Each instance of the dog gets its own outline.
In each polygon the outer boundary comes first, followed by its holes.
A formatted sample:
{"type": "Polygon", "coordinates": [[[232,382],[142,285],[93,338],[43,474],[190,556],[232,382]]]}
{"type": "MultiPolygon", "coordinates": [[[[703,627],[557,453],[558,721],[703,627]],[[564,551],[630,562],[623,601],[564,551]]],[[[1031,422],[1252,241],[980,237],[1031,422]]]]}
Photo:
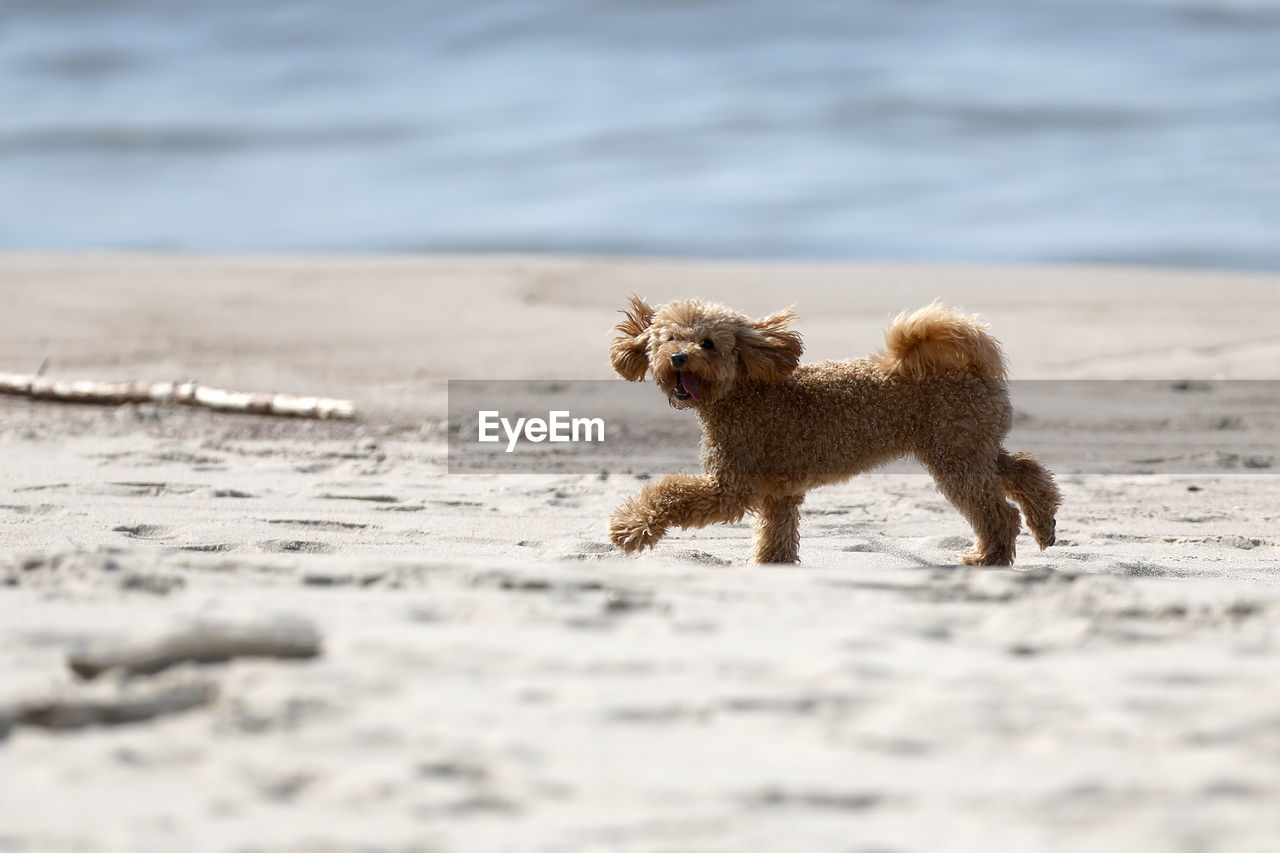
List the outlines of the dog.
{"type": "Polygon", "coordinates": [[[937,302],[895,319],[885,333],[885,349],[866,358],[800,365],[802,338],[789,328],[797,315],[789,308],[755,320],[716,303],[683,299],[655,308],[633,293],[611,346],[612,368],[627,381],[642,381],[650,373],[673,407],[694,410],[703,430],[701,474],[669,474],[620,505],[610,517],[610,541],[628,555],[655,546],[671,527],[689,528],[739,521],[748,511],[755,516],[754,562],[762,563],[798,562],[800,505],[809,489],[842,481],[895,458],[913,455],[933,477],[940,491],[972,525],[977,544],[961,558],[966,565],[1011,566],[1021,525],[1016,501],[1040,549],[1053,545],[1061,496],[1052,474],[1031,454],[1006,452],[1002,444],[1013,422],[1003,352],[985,324],[937,302]]]}

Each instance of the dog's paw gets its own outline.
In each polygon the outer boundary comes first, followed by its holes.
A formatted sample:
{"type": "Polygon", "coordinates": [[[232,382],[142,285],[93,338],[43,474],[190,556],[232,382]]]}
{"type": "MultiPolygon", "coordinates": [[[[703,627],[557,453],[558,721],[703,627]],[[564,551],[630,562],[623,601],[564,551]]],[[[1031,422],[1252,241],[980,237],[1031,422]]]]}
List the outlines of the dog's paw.
{"type": "Polygon", "coordinates": [[[1015,555],[1012,548],[996,548],[986,551],[981,551],[975,548],[964,553],[961,558],[962,564],[972,566],[1008,566],[1013,564],[1015,555]]]}
{"type": "Polygon", "coordinates": [[[666,530],[653,526],[649,517],[634,501],[630,501],[616,509],[611,518],[609,534],[611,542],[627,554],[634,554],[646,548],[653,548],[664,534],[666,530]]]}
{"type": "Polygon", "coordinates": [[[1041,551],[1056,543],[1056,520],[1050,519],[1048,523],[1037,529],[1033,530],[1033,534],[1041,551]]]}

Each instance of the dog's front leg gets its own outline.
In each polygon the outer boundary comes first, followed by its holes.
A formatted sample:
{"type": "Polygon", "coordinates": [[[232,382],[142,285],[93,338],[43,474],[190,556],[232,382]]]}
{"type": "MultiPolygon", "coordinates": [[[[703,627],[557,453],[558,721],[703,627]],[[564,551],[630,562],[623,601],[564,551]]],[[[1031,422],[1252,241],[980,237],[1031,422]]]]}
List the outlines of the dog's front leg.
{"type": "Polygon", "coordinates": [[[798,561],[799,530],[800,515],[798,510],[804,499],[804,494],[796,495],[779,495],[763,498],[756,507],[755,536],[753,559],[755,563],[794,563],[798,561]]]}
{"type": "Polygon", "coordinates": [[[705,526],[719,522],[733,522],[742,518],[746,510],[745,500],[724,488],[715,478],[704,475],[670,474],[655,484],[647,486],[615,510],[610,520],[610,540],[626,553],[630,554],[655,545],[672,525],[684,528],[705,526]]]}

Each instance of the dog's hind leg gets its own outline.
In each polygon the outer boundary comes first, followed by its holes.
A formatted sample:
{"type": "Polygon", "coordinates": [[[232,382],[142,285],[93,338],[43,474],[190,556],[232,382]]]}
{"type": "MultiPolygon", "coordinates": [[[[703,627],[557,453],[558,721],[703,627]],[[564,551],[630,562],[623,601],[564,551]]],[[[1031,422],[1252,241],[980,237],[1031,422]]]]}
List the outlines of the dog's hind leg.
{"type": "Polygon", "coordinates": [[[762,499],[755,509],[755,538],[753,554],[753,561],[757,563],[794,563],[798,561],[800,506],[804,499],[802,494],[773,496],[762,499]]]}
{"type": "Polygon", "coordinates": [[[991,457],[981,454],[982,462],[959,460],[953,455],[920,458],[933,476],[940,491],[972,525],[977,538],[976,546],[961,558],[966,565],[1010,565],[1014,562],[1016,537],[1021,525],[1017,509],[1005,499],[1001,480],[993,463],[984,461],[991,457]]]}
{"type": "Polygon", "coordinates": [[[1001,448],[997,461],[997,470],[1002,490],[1021,507],[1027,524],[1041,550],[1053,544],[1056,539],[1056,512],[1062,501],[1061,493],[1054,482],[1053,475],[1031,454],[1024,453],[1010,454],[1001,448]]]}
{"type": "Polygon", "coordinates": [[[654,546],[673,525],[683,528],[706,526],[718,522],[737,522],[746,513],[747,505],[743,498],[726,489],[715,479],[706,475],[670,474],[655,484],[647,486],[637,495],[616,508],[610,520],[610,540],[628,555],[654,546]]]}

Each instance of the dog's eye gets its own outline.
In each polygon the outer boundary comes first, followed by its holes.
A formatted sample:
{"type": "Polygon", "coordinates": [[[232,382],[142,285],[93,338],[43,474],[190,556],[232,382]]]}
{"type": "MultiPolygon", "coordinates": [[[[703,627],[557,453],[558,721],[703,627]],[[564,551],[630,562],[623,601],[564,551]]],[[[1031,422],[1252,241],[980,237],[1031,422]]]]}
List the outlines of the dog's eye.
{"type": "Polygon", "coordinates": [[[709,339],[704,339],[700,345],[702,349],[707,350],[712,350],[716,347],[713,341],[709,339]]]}

